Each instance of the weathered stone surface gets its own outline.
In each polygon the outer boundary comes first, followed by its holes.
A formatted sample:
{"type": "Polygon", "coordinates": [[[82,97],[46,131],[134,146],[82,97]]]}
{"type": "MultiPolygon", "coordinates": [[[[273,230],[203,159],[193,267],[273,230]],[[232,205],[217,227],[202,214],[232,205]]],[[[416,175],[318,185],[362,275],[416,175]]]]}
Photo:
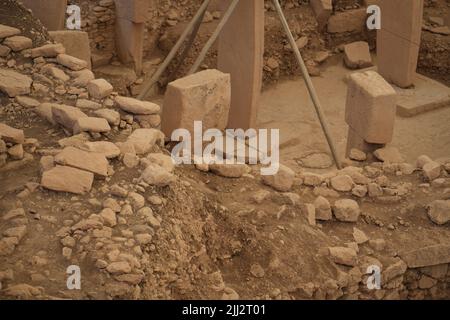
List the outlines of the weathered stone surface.
{"type": "Polygon", "coordinates": [[[175,176],[168,171],[164,168],[158,165],[154,164],[149,164],[142,174],[140,179],[151,185],[159,186],[163,187],[169,185],[175,181],[175,176]]]}
{"type": "Polygon", "coordinates": [[[327,28],[328,32],[333,33],[356,32],[361,32],[365,26],[367,13],[365,7],[360,9],[352,10],[348,10],[341,12],[337,12],[329,18],[327,28]]]}
{"type": "Polygon", "coordinates": [[[421,34],[424,0],[418,0],[417,1],[403,0],[393,1],[389,0],[381,0],[377,2],[383,15],[381,29],[377,31],[377,56],[378,72],[388,81],[398,86],[403,88],[411,86],[415,80],[417,64],[421,40],[421,34]]]}
{"type": "Polygon", "coordinates": [[[59,54],[57,57],[57,62],[62,65],[74,71],[79,71],[83,69],[87,68],[88,65],[86,61],[77,58],[69,55],[67,54],[59,54]]]}
{"type": "Polygon", "coordinates": [[[42,118],[46,120],[52,124],[55,125],[58,123],[54,120],[53,115],[52,108],[57,104],[47,103],[43,103],[34,109],[34,112],[42,118]]]}
{"type": "Polygon", "coordinates": [[[56,67],[51,65],[47,65],[41,69],[44,73],[51,76],[56,79],[60,80],[64,82],[70,80],[70,76],[69,76],[62,70],[56,67]]]}
{"type": "Polygon", "coordinates": [[[21,36],[13,36],[8,38],[7,38],[3,41],[3,45],[5,45],[12,49],[15,52],[21,51],[32,47],[33,44],[31,39],[27,37],[21,36]]]}
{"type": "Polygon", "coordinates": [[[116,214],[113,210],[109,208],[105,208],[100,212],[100,216],[102,217],[105,224],[106,225],[110,227],[113,227],[117,225],[117,219],[116,214]]]}
{"type": "Polygon", "coordinates": [[[325,197],[319,196],[314,200],[314,205],[316,209],[315,215],[317,220],[320,220],[327,221],[332,219],[332,213],[331,206],[329,202],[325,197]]]}
{"type": "Polygon", "coordinates": [[[113,91],[113,87],[112,86],[109,82],[104,79],[96,79],[89,82],[87,88],[90,96],[96,99],[101,99],[105,98],[110,95],[113,91]]]}
{"type": "Polygon", "coordinates": [[[249,171],[249,167],[245,164],[210,164],[209,167],[210,171],[214,173],[223,177],[232,178],[238,178],[249,171]]]}
{"type": "Polygon", "coordinates": [[[55,57],[66,52],[64,47],[62,44],[58,43],[59,44],[47,44],[40,47],[34,48],[31,50],[31,54],[32,58],[41,57],[55,57]]]}
{"type": "Polygon", "coordinates": [[[431,181],[439,177],[442,169],[442,165],[441,164],[434,161],[430,161],[432,162],[427,162],[422,168],[424,176],[430,181],[431,181]]]}
{"type": "Polygon", "coordinates": [[[0,123],[0,138],[6,142],[11,142],[15,143],[20,144],[24,143],[25,139],[24,133],[23,130],[14,128],[2,123],[0,123]]]}
{"type": "MultiPolygon", "coordinates": [[[[229,114],[228,127],[234,129],[241,128],[245,130],[251,128],[256,128],[256,121],[262,84],[262,77],[264,62],[264,1],[256,0],[248,0],[246,1],[241,1],[237,4],[236,8],[222,31],[218,40],[218,70],[230,74],[231,80],[231,104],[229,114]]],[[[224,0],[220,2],[220,7],[223,13],[232,1],[224,0]]]]}
{"type": "Polygon", "coordinates": [[[86,67],[91,69],[91,52],[89,38],[88,33],[86,32],[75,30],[59,30],[57,31],[50,31],[49,34],[55,41],[63,45],[65,49],[65,53],[72,56],[82,60],[87,63],[86,67]]]}
{"type": "Polygon", "coordinates": [[[210,128],[225,129],[228,122],[228,116],[230,105],[231,94],[230,83],[230,76],[217,70],[207,70],[170,82],[165,95],[162,119],[162,130],[167,136],[171,136],[172,132],[177,129],[182,128],[187,129],[192,135],[194,132],[194,121],[202,121],[203,131],[210,128]]]}
{"type": "Polygon", "coordinates": [[[447,263],[450,263],[450,244],[438,244],[436,245],[429,246],[398,254],[405,261],[409,268],[414,268],[421,267],[430,266],[447,263]]]}
{"type": "Polygon", "coordinates": [[[85,142],[80,148],[86,151],[99,153],[104,154],[106,158],[110,159],[118,157],[120,154],[120,150],[114,143],[107,141],[97,141],[93,142],[85,142]]]}
{"type": "Polygon", "coordinates": [[[40,104],[40,102],[33,98],[25,96],[16,96],[16,101],[23,107],[30,108],[34,108],[39,106],[40,104]]]}
{"type": "Polygon", "coordinates": [[[384,162],[389,163],[400,163],[404,162],[404,160],[397,148],[391,147],[386,147],[378,149],[373,153],[376,158],[384,162]]]}
{"type": "Polygon", "coordinates": [[[364,72],[358,72],[354,73],[349,76],[345,118],[348,125],[361,137],[367,142],[371,143],[380,144],[388,143],[392,140],[393,134],[396,111],[396,104],[397,96],[395,90],[377,73],[373,71],[366,71],[364,72]]]}
{"type": "Polygon", "coordinates": [[[24,155],[24,151],[23,146],[22,144],[16,144],[8,149],[8,153],[11,159],[15,160],[19,160],[23,159],[24,155]]]}
{"type": "Polygon", "coordinates": [[[157,104],[146,101],[141,101],[133,98],[118,96],[115,98],[115,102],[118,107],[124,111],[134,114],[139,115],[147,115],[156,114],[160,112],[160,108],[157,104]]]}
{"type": "Polygon", "coordinates": [[[331,187],[337,191],[344,192],[348,192],[352,190],[354,184],[352,179],[350,176],[346,175],[338,175],[330,179],[330,181],[331,187]]]}
{"type": "Polygon", "coordinates": [[[162,146],[164,145],[164,134],[160,131],[156,129],[137,129],[128,137],[127,142],[130,142],[134,147],[137,154],[144,154],[150,152],[153,146],[157,145],[162,146]]]}
{"type": "Polygon", "coordinates": [[[76,103],[76,107],[81,109],[96,110],[101,109],[102,107],[102,105],[96,102],[90,100],[84,99],[78,99],[76,103]]]}
{"type": "Polygon", "coordinates": [[[360,150],[355,148],[351,148],[350,150],[349,157],[351,160],[359,161],[363,161],[367,160],[367,156],[366,153],[360,150]]]}
{"type": "Polygon", "coordinates": [[[72,85],[78,87],[86,87],[90,81],[95,79],[95,77],[92,71],[88,69],[83,69],[83,70],[71,72],[71,75],[75,78],[72,82],[72,85]]]}
{"type": "Polygon", "coordinates": [[[407,266],[405,262],[400,259],[398,259],[398,261],[394,263],[389,266],[384,270],[383,271],[381,275],[382,277],[382,283],[387,283],[391,281],[393,279],[404,274],[407,270],[407,266]]]}
{"type": "Polygon", "coordinates": [[[81,132],[92,132],[103,133],[108,132],[112,129],[111,128],[107,120],[103,118],[89,117],[82,117],[78,119],[77,120],[73,128],[73,134],[77,134],[81,132]]]}
{"type": "Polygon", "coordinates": [[[11,37],[12,36],[18,35],[22,32],[19,29],[12,27],[0,24],[0,39],[3,38],[11,37]]]}
{"type": "Polygon", "coordinates": [[[99,109],[94,112],[94,115],[98,117],[106,119],[110,125],[114,126],[118,126],[120,123],[120,115],[117,111],[109,109],[99,109]]]}
{"type": "Polygon", "coordinates": [[[429,157],[426,155],[422,155],[418,157],[416,161],[416,167],[422,169],[426,163],[432,162],[433,160],[429,157]]]}
{"type": "Polygon", "coordinates": [[[73,132],[73,129],[78,119],[88,117],[87,115],[77,108],[65,105],[51,104],[52,115],[55,122],[61,125],[71,132],[73,132]]]}
{"type": "Polygon", "coordinates": [[[11,50],[9,47],[5,46],[0,44],[0,57],[6,57],[10,54],[11,50]]]}
{"type": "Polygon", "coordinates": [[[350,248],[344,247],[329,247],[328,249],[332,260],[337,264],[339,264],[347,266],[355,266],[357,263],[357,254],[355,250],[350,248]]]}
{"type": "Polygon", "coordinates": [[[356,201],[349,199],[343,199],[335,202],[333,212],[336,218],[337,219],[341,221],[348,222],[355,222],[357,221],[360,214],[360,209],[358,204],[356,201]]]}
{"type": "Polygon", "coordinates": [[[450,200],[436,200],[432,202],[427,206],[428,211],[428,215],[431,220],[435,223],[439,225],[443,225],[450,221],[450,200]]]}
{"type": "Polygon", "coordinates": [[[276,190],[281,192],[285,192],[289,191],[292,187],[294,180],[295,176],[295,172],[287,166],[280,164],[278,172],[274,175],[261,175],[263,183],[270,186],[276,190]]]}
{"type": "Polygon", "coordinates": [[[125,20],[131,21],[135,23],[143,23],[147,22],[148,15],[149,3],[147,0],[115,0],[116,10],[116,14],[118,18],[127,19],[125,20]]]}
{"type": "Polygon", "coordinates": [[[106,158],[103,154],[84,151],[74,147],[66,147],[64,150],[55,156],[55,162],[59,164],[73,167],[91,172],[101,176],[107,176],[108,168],[108,162],[106,158]]]}
{"type": "Polygon", "coordinates": [[[32,80],[29,76],[23,75],[15,71],[6,69],[0,69],[0,91],[4,92],[10,97],[14,97],[20,95],[25,95],[31,93],[31,88],[32,80]]]}
{"type": "Polygon", "coordinates": [[[78,194],[82,194],[90,191],[93,183],[94,176],[92,173],[81,170],[74,168],[62,166],[57,166],[54,168],[44,172],[41,181],[41,185],[45,188],[56,191],[67,192],[78,194]]]}
{"type": "Polygon", "coordinates": [[[153,114],[151,115],[135,115],[134,117],[135,119],[139,124],[142,128],[157,128],[160,126],[161,122],[161,116],[158,114],[153,114]]]}
{"type": "Polygon", "coordinates": [[[303,181],[304,185],[311,186],[317,186],[321,185],[324,180],[323,176],[322,176],[318,174],[309,172],[305,172],[302,176],[303,176],[303,181]]]}
{"type": "Polygon", "coordinates": [[[116,44],[117,55],[122,63],[128,65],[128,64],[133,65],[135,73],[140,75],[142,71],[143,53],[144,49],[145,23],[137,23],[123,18],[117,17],[115,22],[116,44]]]}
{"type": "Polygon", "coordinates": [[[353,230],[353,237],[356,243],[358,244],[362,244],[368,241],[369,241],[369,239],[367,235],[361,230],[357,228],[354,227],[353,230]]]}
{"type": "Polygon", "coordinates": [[[347,67],[351,69],[357,69],[364,68],[372,66],[372,60],[368,43],[364,41],[358,41],[344,46],[344,60],[347,67]]]}

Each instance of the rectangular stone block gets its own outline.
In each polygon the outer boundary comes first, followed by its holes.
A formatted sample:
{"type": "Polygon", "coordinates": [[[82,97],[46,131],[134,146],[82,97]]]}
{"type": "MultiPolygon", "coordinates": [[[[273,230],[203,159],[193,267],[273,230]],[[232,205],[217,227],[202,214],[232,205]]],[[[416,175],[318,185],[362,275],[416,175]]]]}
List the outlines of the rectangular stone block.
{"type": "Polygon", "coordinates": [[[71,106],[63,105],[52,104],[51,108],[53,120],[64,127],[69,131],[72,132],[73,128],[77,121],[79,119],[83,117],[87,117],[87,115],[77,108],[71,106]]]}
{"type": "MultiPolygon", "coordinates": [[[[234,12],[225,26],[219,38],[218,55],[218,70],[231,74],[231,104],[228,127],[236,129],[239,128],[246,129],[255,127],[256,123],[256,118],[262,84],[263,59],[264,47],[264,0],[246,0],[239,2],[234,12]]],[[[220,2],[222,10],[226,10],[231,2],[230,0],[225,0],[220,2]]]]}
{"type": "Polygon", "coordinates": [[[116,21],[116,47],[118,56],[122,63],[127,64],[133,64],[136,74],[140,74],[142,70],[143,50],[145,24],[141,23],[135,23],[123,18],[117,18],[116,21]]]}
{"type": "Polygon", "coordinates": [[[396,105],[397,95],[394,89],[375,71],[367,71],[350,74],[348,82],[348,88],[345,117],[347,124],[361,137],[368,143],[386,144],[392,140],[396,111],[396,105]]]}
{"type": "Polygon", "coordinates": [[[67,4],[67,0],[21,0],[21,1],[25,7],[30,9],[33,11],[33,15],[40,20],[45,27],[50,31],[59,30],[63,30],[65,27],[67,4]]]}
{"type": "Polygon", "coordinates": [[[116,14],[117,18],[125,19],[135,23],[144,23],[147,21],[148,13],[150,5],[150,0],[115,0],[116,14]]]}
{"type": "Polygon", "coordinates": [[[170,137],[173,131],[177,129],[182,128],[189,130],[193,135],[194,121],[203,121],[203,130],[210,128],[225,129],[227,125],[231,99],[230,76],[217,70],[213,69],[199,72],[169,83],[164,100],[162,118],[162,130],[166,136],[170,137]]]}
{"type": "Polygon", "coordinates": [[[82,170],[88,171],[100,176],[107,176],[108,168],[108,161],[104,154],[93,152],[84,151],[74,147],[66,147],[65,149],[55,156],[55,161],[57,164],[64,165],[76,168],[82,170]]]}
{"type": "Polygon", "coordinates": [[[91,53],[90,46],[89,37],[87,32],[67,30],[62,31],[53,31],[49,32],[50,36],[58,43],[62,44],[65,49],[65,53],[67,54],[85,61],[88,63],[88,68],[91,69],[91,53]]]}
{"type": "Polygon", "coordinates": [[[322,30],[326,25],[333,11],[333,9],[332,0],[310,0],[310,4],[315,15],[319,26],[319,29],[322,30]]]}
{"type": "Polygon", "coordinates": [[[89,192],[91,189],[94,178],[94,174],[86,171],[64,166],[56,166],[55,168],[48,170],[44,172],[42,177],[41,184],[44,188],[55,191],[75,193],[76,194],[83,194],[89,192]]]}
{"type": "Polygon", "coordinates": [[[415,79],[416,71],[421,39],[421,34],[423,10],[423,0],[398,0],[394,1],[390,0],[379,0],[378,4],[380,7],[382,15],[381,22],[381,29],[377,31],[377,42],[378,72],[388,81],[400,87],[405,88],[411,86],[415,79]]]}

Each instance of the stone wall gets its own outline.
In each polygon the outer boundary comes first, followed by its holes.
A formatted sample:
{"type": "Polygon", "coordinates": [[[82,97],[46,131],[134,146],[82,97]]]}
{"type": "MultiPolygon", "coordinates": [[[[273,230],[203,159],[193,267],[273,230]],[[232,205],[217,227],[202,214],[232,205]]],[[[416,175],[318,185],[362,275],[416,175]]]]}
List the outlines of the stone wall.
{"type": "Polygon", "coordinates": [[[114,0],[69,0],[69,4],[75,4],[81,7],[82,30],[89,34],[91,48],[94,65],[97,60],[101,58],[106,59],[114,54],[115,48],[115,15],[114,0]]]}

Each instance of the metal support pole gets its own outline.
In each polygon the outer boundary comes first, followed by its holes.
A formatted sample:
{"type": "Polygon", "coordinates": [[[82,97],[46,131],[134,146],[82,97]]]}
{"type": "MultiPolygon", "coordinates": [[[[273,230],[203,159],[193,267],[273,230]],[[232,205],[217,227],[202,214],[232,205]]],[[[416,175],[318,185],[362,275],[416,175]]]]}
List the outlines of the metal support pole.
{"type": "Polygon", "coordinates": [[[186,28],[181,36],[164,61],[150,79],[144,83],[143,88],[141,92],[138,97],[139,100],[144,100],[150,90],[162,75],[173,59],[183,43],[191,31],[194,27],[198,20],[202,18],[211,0],[205,0],[189,24],[186,28]]]}
{"type": "MultiPolygon", "coordinates": [[[[207,53],[216,40],[225,25],[228,21],[235,8],[240,0],[233,0],[233,1],[228,8],[220,22],[199,55],[194,64],[189,71],[188,74],[192,74],[196,72],[200,66],[204,59],[207,53]]],[[[247,0],[242,0],[245,1],[247,0]]]]}
{"type": "Polygon", "coordinates": [[[195,24],[183,51],[180,55],[180,57],[177,65],[169,76],[165,85],[170,82],[174,80],[179,69],[180,69],[184,62],[189,52],[189,51],[193,45],[196,37],[200,28],[202,22],[206,12],[205,10],[197,21],[196,24],[195,24]]]}
{"type": "Polygon", "coordinates": [[[309,93],[314,106],[325,136],[334,159],[337,169],[342,169],[341,164],[338,157],[333,140],[330,135],[327,123],[325,119],[319,99],[312,82],[307,69],[300,52],[296,44],[279,2],[278,0],[273,0],[273,2],[279,15],[282,25],[297,59],[309,93]]]}

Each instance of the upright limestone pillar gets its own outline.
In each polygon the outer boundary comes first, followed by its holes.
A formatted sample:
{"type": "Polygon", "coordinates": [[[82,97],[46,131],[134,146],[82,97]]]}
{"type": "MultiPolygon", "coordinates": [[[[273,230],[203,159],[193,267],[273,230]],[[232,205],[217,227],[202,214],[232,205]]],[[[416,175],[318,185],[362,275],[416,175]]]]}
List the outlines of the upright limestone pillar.
{"type": "Polygon", "coordinates": [[[146,22],[149,8],[150,0],[115,0],[116,10],[116,47],[119,58],[124,64],[132,63],[137,74],[141,74],[142,69],[145,23],[146,22]]]}
{"type": "Polygon", "coordinates": [[[424,0],[378,0],[381,11],[381,28],[377,33],[377,44],[378,72],[389,82],[403,88],[411,86],[415,79],[421,39],[421,34],[424,0]]]}
{"type": "Polygon", "coordinates": [[[352,148],[356,148],[367,153],[371,153],[380,147],[392,141],[395,121],[397,95],[395,90],[376,71],[355,72],[349,76],[345,116],[346,122],[349,126],[346,155],[348,156],[352,148]]]}
{"type": "MultiPolygon", "coordinates": [[[[262,84],[263,61],[264,45],[264,0],[246,0],[240,2],[224,28],[219,38],[218,61],[218,69],[223,72],[231,74],[231,105],[228,126],[230,128],[239,128],[246,129],[255,127],[256,123],[256,118],[262,84]]],[[[224,12],[231,2],[231,0],[221,0],[222,11],[224,12]]]]}
{"type": "Polygon", "coordinates": [[[32,10],[34,16],[39,19],[42,23],[49,31],[64,30],[65,26],[67,5],[67,0],[20,0],[25,7],[32,10]]]}

